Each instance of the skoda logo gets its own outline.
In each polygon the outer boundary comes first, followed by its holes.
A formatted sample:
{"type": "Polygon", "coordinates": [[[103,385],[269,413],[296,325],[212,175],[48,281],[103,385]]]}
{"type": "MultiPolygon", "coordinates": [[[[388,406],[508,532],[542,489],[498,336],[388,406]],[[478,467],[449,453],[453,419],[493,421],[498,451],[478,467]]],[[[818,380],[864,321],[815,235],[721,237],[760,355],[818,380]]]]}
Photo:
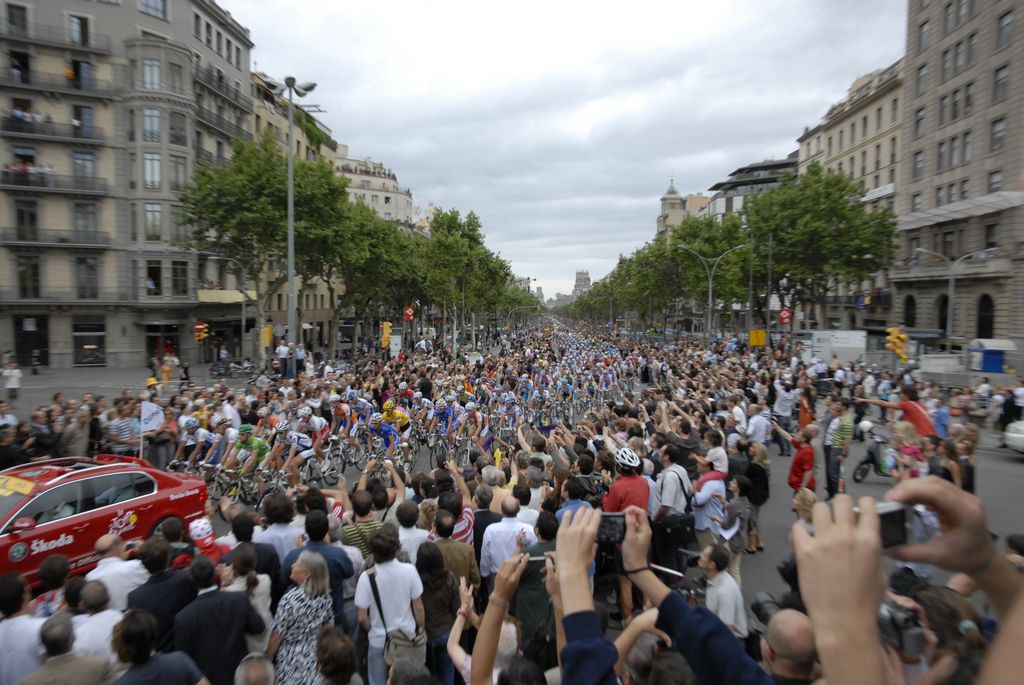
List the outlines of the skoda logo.
{"type": "Polygon", "coordinates": [[[20,542],[13,545],[9,550],[9,560],[12,562],[17,563],[23,560],[27,557],[29,548],[27,544],[23,542],[20,542]]]}

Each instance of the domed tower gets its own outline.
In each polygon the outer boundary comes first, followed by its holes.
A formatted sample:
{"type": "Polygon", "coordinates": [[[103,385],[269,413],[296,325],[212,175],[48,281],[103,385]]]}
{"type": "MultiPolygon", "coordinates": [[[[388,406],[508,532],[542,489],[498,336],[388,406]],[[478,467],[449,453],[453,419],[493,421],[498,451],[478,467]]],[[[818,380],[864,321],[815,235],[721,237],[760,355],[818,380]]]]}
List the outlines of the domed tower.
{"type": "Polygon", "coordinates": [[[684,200],[674,186],[674,179],[670,179],[670,185],[661,198],[661,208],[660,213],[657,219],[657,232],[659,235],[665,232],[669,227],[681,223],[686,213],[684,200]]]}

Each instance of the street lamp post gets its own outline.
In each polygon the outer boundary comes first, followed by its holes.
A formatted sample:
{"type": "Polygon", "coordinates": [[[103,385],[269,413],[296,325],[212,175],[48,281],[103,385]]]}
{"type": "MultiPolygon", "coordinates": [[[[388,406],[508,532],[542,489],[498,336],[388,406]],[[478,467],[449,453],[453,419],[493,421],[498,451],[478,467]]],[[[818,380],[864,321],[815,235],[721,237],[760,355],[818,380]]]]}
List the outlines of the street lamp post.
{"type": "Polygon", "coordinates": [[[961,262],[979,255],[988,253],[991,248],[975,251],[962,256],[954,260],[950,257],[941,253],[924,248],[918,247],[913,251],[932,255],[939,258],[949,265],[949,271],[947,297],[947,317],[945,333],[947,353],[952,350],[952,340],[954,329],[954,318],[955,308],[954,303],[955,291],[956,268],[961,262]]]}
{"type": "Polygon", "coordinates": [[[294,96],[303,97],[317,86],[315,82],[297,83],[294,77],[286,76],[283,84],[275,82],[272,87],[275,94],[280,97],[286,90],[288,94],[287,173],[287,258],[288,280],[288,343],[297,343],[297,303],[295,273],[294,216],[294,161],[293,102],[294,96]]]}
{"type": "Polygon", "coordinates": [[[693,254],[700,260],[706,271],[708,278],[708,300],[706,316],[705,335],[706,342],[710,342],[712,323],[713,299],[713,279],[715,271],[723,258],[729,254],[745,246],[746,245],[740,244],[728,250],[717,257],[710,260],[688,246],[682,245],[677,245],[677,249],[685,250],[693,254]]]}

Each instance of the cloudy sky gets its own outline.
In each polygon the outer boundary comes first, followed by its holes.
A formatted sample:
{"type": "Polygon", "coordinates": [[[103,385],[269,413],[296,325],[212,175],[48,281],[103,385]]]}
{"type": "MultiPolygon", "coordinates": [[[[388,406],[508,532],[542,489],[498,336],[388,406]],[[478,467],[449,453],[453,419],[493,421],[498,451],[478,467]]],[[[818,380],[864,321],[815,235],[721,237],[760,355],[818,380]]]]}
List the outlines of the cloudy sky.
{"type": "Polygon", "coordinates": [[[843,97],[853,78],[898,60],[905,43],[906,3],[895,0],[861,0],[854,7],[844,0],[728,0],[603,3],[562,0],[505,4],[461,0],[365,2],[317,0],[218,0],[252,33],[254,67],[275,76],[291,75],[319,83],[310,100],[328,110],[321,118],[356,157],[370,156],[392,167],[414,194],[415,204],[474,210],[481,216],[488,244],[511,262],[516,273],[535,278],[547,297],[571,290],[576,269],[588,269],[595,280],[611,269],[620,253],[627,254],[653,236],[660,198],[672,175],[681,193],[703,191],[741,164],[788,155],[805,126],[817,123],[829,105],[843,97]]]}

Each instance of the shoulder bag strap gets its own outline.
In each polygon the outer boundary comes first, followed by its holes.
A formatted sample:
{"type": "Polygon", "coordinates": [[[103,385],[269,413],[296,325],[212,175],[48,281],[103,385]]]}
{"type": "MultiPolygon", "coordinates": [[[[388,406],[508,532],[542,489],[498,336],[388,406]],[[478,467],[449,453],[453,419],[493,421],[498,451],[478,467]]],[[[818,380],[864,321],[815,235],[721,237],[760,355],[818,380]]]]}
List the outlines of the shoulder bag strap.
{"type": "Polygon", "coordinates": [[[384,627],[385,634],[387,634],[388,630],[381,602],[378,588],[376,580],[376,569],[372,569],[372,570],[366,572],[368,573],[372,591],[379,614],[384,627]]]}

